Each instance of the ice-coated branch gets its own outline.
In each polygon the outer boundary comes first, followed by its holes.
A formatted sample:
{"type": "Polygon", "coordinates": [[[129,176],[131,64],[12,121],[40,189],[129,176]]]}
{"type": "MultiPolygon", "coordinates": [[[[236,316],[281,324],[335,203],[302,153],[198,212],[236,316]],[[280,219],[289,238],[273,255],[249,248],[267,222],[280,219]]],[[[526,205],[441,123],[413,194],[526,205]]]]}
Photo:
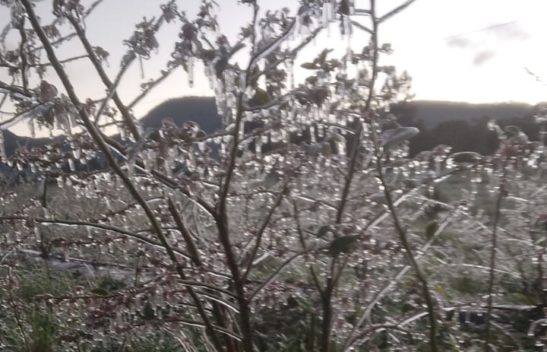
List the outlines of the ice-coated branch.
{"type": "MultiPolygon", "coordinates": [[[[105,156],[114,172],[122,179],[123,183],[130,193],[140,205],[144,211],[155,233],[174,265],[180,277],[184,280],[186,276],[179,265],[177,257],[162,231],[161,226],[152,210],[129,178],[122,170],[111,153],[107,145],[101,135],[97,130],[90,118],[87,112],[82,106],[75,92],[71,82],[58,60],[54,50],[39,23],[30,0],[22,0],[22,2],[33,28],[43,45],[47,53],[48,58],[64,86],[71,101],[78,108],[78,113],[84,124],[87,130],[97,144],[99,148],[105,156]]],[[[188,287],[188,291],[198,307],[199,313],[211,337],[216,348],[219,352],[223,350],[221,345],[205,311],[202,306],[200,299],[192,289],[188,287]]]]}

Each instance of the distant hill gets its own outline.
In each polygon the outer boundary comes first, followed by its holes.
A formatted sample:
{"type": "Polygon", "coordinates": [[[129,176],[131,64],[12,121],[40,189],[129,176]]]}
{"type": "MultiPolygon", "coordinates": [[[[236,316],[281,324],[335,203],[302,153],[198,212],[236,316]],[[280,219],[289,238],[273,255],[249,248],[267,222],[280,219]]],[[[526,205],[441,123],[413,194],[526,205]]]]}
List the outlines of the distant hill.
{"type": "MultiPolygon", "coordinates": [[[[504,120],[530,116],[535,110],[535,106],[523,103],[506,103],[474,104],[462,102],[428,101],[414,101],[403,104],[404,108],[394,109],[395,113],[400,116],[401,120],[411,120],[422,123],[422,128],[431,129],[446,121],[457,121],[462,120],[470,122],[474,122],[489,118],[504,120]]],[[[199,123],[206,132],[212,132],[220,127],[220,118],[217,113],[213,97],[186,97],[173,99],[164,102],[153,109],[142,119],[143,125],[156,128],[160,126],[163,119],[171,117],[178,126],[185,121],[191,120],[199,123]]]]}
{"type": "MultiPolygon", "coordinates": [[[[28,147],[30,148],[35,147],[39,147],[44,145],[52,141],[48,138],[33,138],[29,137],[19,136],[13,133],[8,130],[3,130],[4,138],[4,144],[7,155],[12,155],[17,148],[22,147],[28,147]]],[[[55,138],[61,138],[60,136],[55,138]]]]}
{"type": "Polygon", "coordinates": [[[156,128],[160,127],[164,119],[172,119],[178,126],[187,121],[193,121],[199,124],[201,128],[207,133],[211,133],[219,129],[221,125],[221,121],[217,111],[215,101],[213,97],[183,97],[168,100],[162,103],[151,110],[141,119],[143,126],[147,127],[156,128]]]}
{"type": "MultiPolygon", "coordinates": [[[[429,148],[439,140],[427,136],[433,134],[438,136],[439,127],[452,133],[452,138],[444,138],[445,142],[457,141],[465,144],[466,132],[460,133],[468,130],[467,125],[478,127],[481,131],[473,131],[477,134],[476,142],[480,144],[482,140],[480,134],[485,132],[485,122],[491,118],[517,123],[521,120],[528,125],[536,107],[521,103],[478,104],[436,101],[414,101],[395,105],[392,110],[400,119],[402,125],[419,127],[423,133],[411,141],[411,147],[412,153],[429,148]]],[[[168,100],[160,104],[148,112],[141,121],[145,128],[159,128],[164,120],[171,120],[179,126],[188,121],[196,121],[205,132],[210,133],[221,128],[221,123],[213,97],[182,97],[168,100]]],[[[18,136],[8,131],[4,131],[6,154],[11,155],[18,146],[34,147],[46,144],[49,139],[42,138],[36,139],[18,136]]],[[[494,145],[490,140],[486,149],[477,146],[473,143],[468,146],[482,152],[490,152],[494,145]]]]}
{"type": "Polygon", "coordinates": [[[423,127],[430,129],[437,127],[440,124],[447,121],[455,121],[464,120],[470,122],[474,122],[485,118],[494,118],[499,120],[512,119],[531,115],[535,111],[535,106],[523,103],[502,103],[474,104],[462,102],[428,101],[414,101],[401,104],[406,106],[402,114],[412,114],[412,116],[400,116],[404,119],[410,117],[423,123],[423,127]]]}
{"type": "Polygon", "coordinates": [[[466,151],[473,151],[486,155],[494,153],[498,147],[499,142],[496,134],[487,128],[488,121],[495,118],[502,126],[509,125],[515,125],[519,127],[533,140],[538,140],[539,129],[533,117],[542,104],[532,105],[520,103],[478,104],[447,102],[421,101],[399,103],[392,107],[392,112],[399,117],[399,122],[405,126],[411,126],[419,128],[421,132],[418,136],[410,140],[410,156],[425,150],[430,150],[440,144],[445,144],[453,147],[453,152],[466,151]]]}

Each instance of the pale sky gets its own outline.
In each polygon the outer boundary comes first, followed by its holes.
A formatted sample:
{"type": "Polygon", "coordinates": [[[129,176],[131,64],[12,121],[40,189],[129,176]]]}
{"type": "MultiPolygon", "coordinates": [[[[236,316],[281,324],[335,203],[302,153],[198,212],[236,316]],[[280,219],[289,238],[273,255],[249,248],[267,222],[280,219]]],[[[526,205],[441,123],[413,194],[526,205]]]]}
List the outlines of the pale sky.
{"type": "MultiPolygon", "coordinates": [[[[416,99],[485,102],[519,101],[533,104],[547,99],[547,22],[543,19],[547,12],[547,0],[417,0],[413,5],[389,21],[381,28],[380,36],[381,42],[390,42],[395,52],[388,60],[400,70],[407,70],[413,78],[413,92],[416,99]],[[545,78],[545,82],[536,81],[526,70],[545,78]]],[[[157,0],[105,0],[87,21],[87,32],[94,45],[102,46],[111,53],[109,72],[112,78],[117,71],[121,55],[126,49],[120,44],[131,35],[134,24],[144,16],[150,18],[159,14],[159,5],[165,2],[157,0]]],[[[168,98],[192,95],[213,95],[207,81],[197,71],[194,87],[188,87],[186,74],[180,68],[162,86],[147,97],[134,111],[137,117],[143,116],[150,109],[168,98]]],[[[96,98],[105,91],[98,81],[90,64],[85,61],[65,65],[82,99],[89,97],[96,98]]],[[[217,0],[222,9],[219,18],[222,32],[233,39],[242,25],[251,18],[248,6],[236,6],[237,0],[217,0]]],[[[179,30],[178,26],[170,24],[163,28],[158,37],[160,44],[166,43],[145,65],[145,80],[154,78],[165,65],[179,30]]],[[[301,62],[313,57],[324,48],[343,48],[345,39],[339,37],[336,22],[330,31],[321,36],[298,58],[301,62]]],[[[123,100],[130,101],[139,91],[139,86],[142,81],[138,63],[133,65],[118,90],[123,100]]],[[[266,8],[288,7],[295,10],[298,2],[294,0],[259,0],[259,4],[266,8]]],[[[195,0],[180,0],[179,5],[192,18],[201,1],[195,0]]],[[[84,53],[77,43],[60,49],[58,53],[61,58],[84,53]]],[[[37,13],[46,21],[52,17],[49,13],[50,0],[39,2],[37,13]]],[[[380,14],[399,4],[404,0],[378,0],[380,14]]],[[[353,37],[352,42],[359,51],[366,43],[366,36],[360,34],[353,37]]],[[[8,12],[0,7],[0,23],[6,23],[8,12]]],[[[368,0],[356,0],[358,7],[366,7],[368,0]]],[[[9,82],[4,73],[0,73],[0,80],[9,82]]],[[[12,130],[19,133],[20,127],[15,126],[12,130]]],[[[92,1],[82,0],[86,4],[92,1]]]]}

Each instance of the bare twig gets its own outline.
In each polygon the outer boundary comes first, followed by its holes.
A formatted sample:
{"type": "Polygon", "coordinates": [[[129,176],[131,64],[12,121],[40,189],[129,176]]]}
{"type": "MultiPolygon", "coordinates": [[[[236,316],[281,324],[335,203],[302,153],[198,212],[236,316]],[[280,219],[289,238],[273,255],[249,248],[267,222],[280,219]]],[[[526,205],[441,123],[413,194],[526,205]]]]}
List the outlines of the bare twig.
{"type": "Polygon", "coordinates": [[[270,223],[270,221],[276,210],[281,203],[285,194],[288,184],[288,180],[283,186],[281,190],[275,199],[267,214],[258,230],[254,235],[255,243],[248,258],[248,262],[244,273],[242,277],[243,280],[246,280],[252,269],[253,263],[255,259],[261,244],[263,236],[266,230],[270,223]]]}
{"type": "Polygon", "coordinates": [[[407,0],[402,4],[391,10],[390,11],[379,18],[378,22],[381,23],[392,17],[402,11],[416,1],[414,0],[407,0]]]}
{"type": "Polygon", "coordinates": [[[488,282],[488,290],[486,320],[485,335],[484,348],[485,352],[490,352],[491,350],[490,346],[491,334],[491,323],[494,289],[495,283],[496,261],[496,254],[498,250],[498,227],[501,215],[501,208],[503,200],[507,193],[506,186],[506,170],[509,157],[506,157],[503,162],[501,179],[495,205],[495,211],[492,225],[490,257],[489,262],[489,269],[490,267],[488,282]]]}
{"type": "MultiPolygon", "coordinates": [[[[240,323],[243,337],[242,344],[245,352],[253,352],[253,334],[250,317],[250,309],[248,300],[245,294],[245,285],[241,275],[230,238],[229,221],[227,202],[232,179],[235,173],[237,153],[239,147],[240,131],[242,127],[242,123],[244,109],[243,105],[244,99],[245,89],[237,93],[237,110],[234,123],[235,125],[232,136],[232,143],[229,153],[225,176],[220,188],[215,221],[217,226],[219,239],[221,243],[226,259],[229,268],[233,278],[240,312],[240,323]]],[[[248,85],[249,74],[254,64],[256,57],[254,50],[256,42],[256,25],[258,17],[259,7],[256,3],[253,3],[253,19],[251,23],[252,29],[251,41],[253,52],[245,73],[245,87],[248,85]]]]}

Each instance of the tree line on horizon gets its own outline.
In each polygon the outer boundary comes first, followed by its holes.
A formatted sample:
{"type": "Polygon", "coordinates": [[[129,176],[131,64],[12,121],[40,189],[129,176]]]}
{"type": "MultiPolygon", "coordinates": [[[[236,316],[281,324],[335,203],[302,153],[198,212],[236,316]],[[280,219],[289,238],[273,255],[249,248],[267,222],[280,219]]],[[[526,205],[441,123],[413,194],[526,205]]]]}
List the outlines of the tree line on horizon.
{"type": "MultiPolygon", "coordinates": [[[[454,152],[465,151],[471,151],[486,155],[490,155],[495,152],[499,144],[496,133],[487,128],[488,122],[493,119],[497,120],[501,126],[513,125],[518,127],[533,140],[538,140],[539,132],[534,117],[540,105],[534,106],[516,103],[484,104],[476,104],[445,102],[411,101],[396,104],[391,107],[392,113],[397,116],[399,123],[404,126],[418,128],[421,132],[409,141],[409,155],[413,156],[423,151],[430,150],[441,143],[451,146],[454,152]],[[458,110],[463,111],[457,119],[458,110]]],[[[188,121],[196,121],[205,132],[211,133],[221,128],[221,123],[212,97],[182,97],[168,100],[161,103],[150,110],[140,121],[145,128],[159,128],[164,121],[170,121],[179,126],[188,121]]],[[[49,139],[19,136],[6,130],[4,139],[6,154],[11,156],[17,148],[24,147],[31,148],[41,146],[49,142],[49,139]]]]}

